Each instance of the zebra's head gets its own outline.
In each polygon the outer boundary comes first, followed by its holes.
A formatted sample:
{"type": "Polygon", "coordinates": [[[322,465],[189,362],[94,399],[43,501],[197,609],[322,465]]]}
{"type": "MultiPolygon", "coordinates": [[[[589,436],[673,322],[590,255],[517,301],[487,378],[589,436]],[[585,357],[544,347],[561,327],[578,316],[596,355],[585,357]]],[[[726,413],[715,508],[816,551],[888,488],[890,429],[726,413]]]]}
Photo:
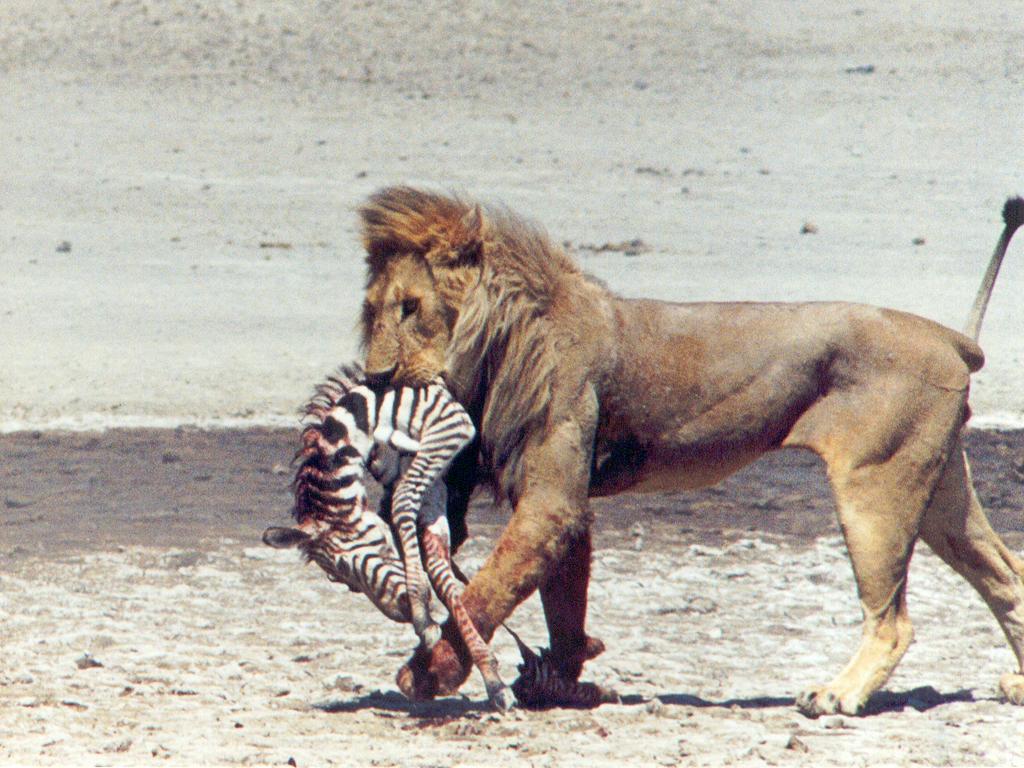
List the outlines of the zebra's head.
{"type": "Polygon", "coordinates": [[[344,537],[339,531],[332,529],[315,530],[317,521],[307,520],[304,525],[293,527],[269,527],[264,531],[262,539],[265,544],[276,549],[300,549],[308,562],[316,562],[332,581],[345,584],[353,592],[363,592],[363,585],[357,577],[350,561],[351,548],[344,537]]]}

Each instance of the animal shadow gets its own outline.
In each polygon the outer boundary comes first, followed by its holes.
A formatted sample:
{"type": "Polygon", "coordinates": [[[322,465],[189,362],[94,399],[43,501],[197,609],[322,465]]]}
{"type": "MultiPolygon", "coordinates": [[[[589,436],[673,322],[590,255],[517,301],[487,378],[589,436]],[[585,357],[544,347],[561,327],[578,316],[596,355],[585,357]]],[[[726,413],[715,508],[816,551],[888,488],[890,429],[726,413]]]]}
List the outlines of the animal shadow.
{"type": "Polygon", "coordinates": [[[328,713],[352,713],[370,709],[382,710],[427,719],[457,719],[468,715],[486,713],[493,710],[486,700],[476,701],[464,697],[456,698],[446,698],[421,702],[413,702],[397,691],[383,691],[375,690],[368,694],[349,699],[332,699],[311,704],[311,708],[328,713]]]}
{"type": "Polygon", "coordinates": [[[962,689],[951,693],[943,693],[930,686],[924,686],[907,691],[899,692],[881,691],[871,696],[863,714],[872,715],[904,711],[909,708],[920,712],[924,712],[945,704],[956,702],[972,702],[977,701],[971,690],[962,689]]]}
{"type": "MultiPolygon", "coordinates": [[[[688,706],[704,708],[716,708],[763,709],[777,707],[787,707],[795,705],[795,699],[791,697],[757,697],[742,699],[729,699],[721,701],[713,701],[689,694],[665,694],[656,697],[666,706],[688,706]]],[[[640,696],[627,696],[622,699],[624,704],[637,704],[647,701],[640,696]]]]}
{"type": "MultiPolygon", "coordinates": [[[[905,691],[882,691],[872,695],[861,715],[868,716],[905,711],[910,708],[921,713],[943,705],[955,702],[969,702],[978,701],[971,690],[960,690],[949,693],[943,693],[930,686],[925,686],[905,691]]],[[[780,707],[795,707],[795,699],[791,697],[758,697],[712,701],[688,694],[667,694],[656,697],[666,706],[688,706],[704,708],[721,708],[762,709],[780,707]]],[[[623,697],[623,704],[639,704],[645,701],[641,696],[623,697]]]]}

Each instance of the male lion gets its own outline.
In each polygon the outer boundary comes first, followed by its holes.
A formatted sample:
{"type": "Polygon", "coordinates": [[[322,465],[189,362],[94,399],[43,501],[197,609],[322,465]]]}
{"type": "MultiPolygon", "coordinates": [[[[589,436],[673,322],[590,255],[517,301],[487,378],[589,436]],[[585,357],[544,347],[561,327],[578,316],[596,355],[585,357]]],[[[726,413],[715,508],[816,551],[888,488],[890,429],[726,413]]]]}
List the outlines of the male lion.
{"type": "MultiPolygon", "coordinates": [[[[1019,672],[1003,676],[1000,689],[1015,705],[1024,703],[1024,565],[993,532],[975,495],[959,435],[967,417],[969,376],[983,365],[983,354],[974,339],[925,319],[897,311],[844,303],[676,303],[621,299],[590,278],[540,231],[503,209],[488,209],[445,195],[401,187],[380,190],[360,210],[369,274],[362,320],[367,372],[381,381],[423,385],[441,371],[478,426],[480,450],[452,470],[453,519],[464,515],[469,490],[478,479],[487,480],[515,509],[493,552],[465,590],[464,603],[485,639],[536,588],[541,592],[556,670],[571,680],[603,646],[584,632],[590,553],[588,497],[629,489],[650,491],[711,485],[773,448],[810,448],[826,462],[864,613],[862,644],[835,680],[800,694],[797,706],[808,715],[861,712],[870,695],[884,684],[912,640],[905,591],[908,565],[918,536],[973,585],[992,609],[1017,657],[1019,672]]],[[[429,652],[420,648],[397,677],[409,697],[423,698],[455,691],[468,675],[471,661],[453,626],[446,626],[443,639],[429,652]]],[[[1007,202],[1004,231],[968,328],[976,336],[999,261],[1024,214],[1024,200],[1007,202]]]]}

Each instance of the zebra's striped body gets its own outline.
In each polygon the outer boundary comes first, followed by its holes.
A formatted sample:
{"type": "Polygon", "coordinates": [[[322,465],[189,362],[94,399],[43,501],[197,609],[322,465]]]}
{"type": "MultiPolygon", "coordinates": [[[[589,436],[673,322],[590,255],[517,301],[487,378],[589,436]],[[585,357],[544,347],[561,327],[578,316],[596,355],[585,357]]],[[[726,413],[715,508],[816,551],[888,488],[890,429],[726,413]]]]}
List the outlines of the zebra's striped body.
{"type": "Polygon", "coordinates": [[[304,428],[295,487],[297,529],[268,529],[263,540],[273,546],[298,546],[332,578],[368,595],[381,611],[396,621],[411,621],[418,636],[428,648],[440,639],[440,627],[429,617],[430,584],[449,609],[485,681],[490,701],[503,710],[512,705],[512,694],[497,675],[497,663],[460,602],[461,586],[452,574],[445,488],[440,478],[454,457],[472,440],[476,432],[469,417],[439,379],[424,387],[389,389],[379,395],[361,383],[361,371],[346,368],[321,387],[306,411],[312,421],[304,428]],[[396,555],[386,524],[368,510],[365,487],[362,481],[366,467],[392,491],[391,526],[401,548],[401,561],[396,555]],[[421,566],[420,535],[424,543],[426,574],[421,566]]]}

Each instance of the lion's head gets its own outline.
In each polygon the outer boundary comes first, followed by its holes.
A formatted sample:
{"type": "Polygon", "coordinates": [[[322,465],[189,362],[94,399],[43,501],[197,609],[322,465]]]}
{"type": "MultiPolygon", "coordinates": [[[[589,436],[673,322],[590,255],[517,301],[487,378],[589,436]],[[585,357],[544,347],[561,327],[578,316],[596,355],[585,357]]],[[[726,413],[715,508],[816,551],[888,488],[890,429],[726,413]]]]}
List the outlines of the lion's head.
{"type": "Polygon", "coordinates": [[[453,199],[408,188],[389,188],[376,193],[360,210],[369,277],[361,318],[362,342],[366,351],[366,372],[371,379],[389,379],[400,385],[425,385],[444,370],[446,351],[468,286],[478,278],[483,221],[479,208],[466,206],[453,199]]]}
{"type": "Polygon", "coordinates": [[[362,321],[367,375],[401,384],[423,384],[443,371],[454,394],[477,420],[482,456],[499,493],[513,495],[520,476],[519,459],[525,440],[547,416],[550,399],[550,375],[559,357],[549,342],[547,310],[565,279],[579,281],[581,270],[537,228],[501,208],[484,208],[456,197],[404,187],[393,187],[377,191],[359,210],[369,275],[362,321]]]}

